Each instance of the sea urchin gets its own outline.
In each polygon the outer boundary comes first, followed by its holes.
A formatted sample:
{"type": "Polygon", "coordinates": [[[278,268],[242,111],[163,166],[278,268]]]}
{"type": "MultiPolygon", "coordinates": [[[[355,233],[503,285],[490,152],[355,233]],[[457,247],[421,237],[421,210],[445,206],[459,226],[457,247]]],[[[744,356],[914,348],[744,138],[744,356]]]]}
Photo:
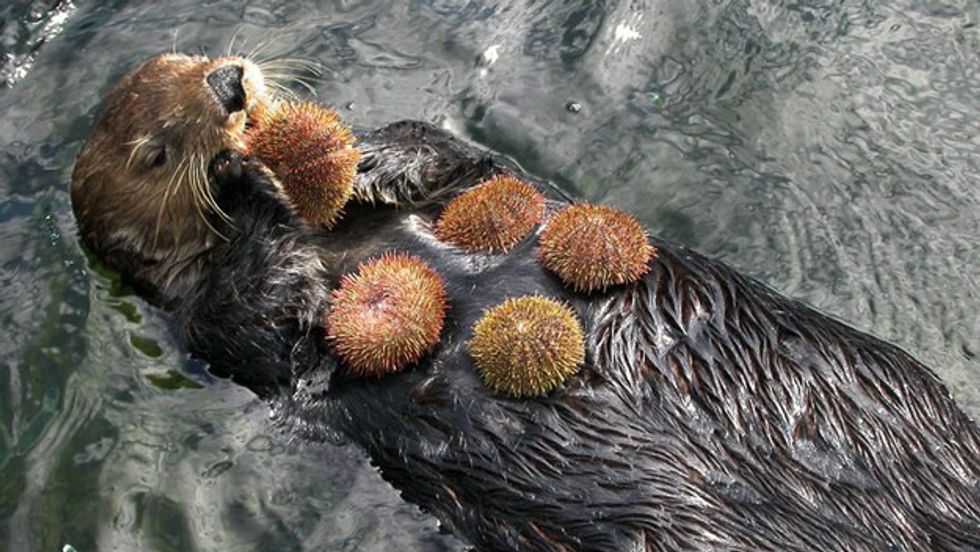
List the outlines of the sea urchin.
{"type": "Polygon", "coordinates": [[[300,214],[310,222],[329,227],[337,220],[341,210],[353,194],[353,186],[361,153],[352,146],[355,140],[350,128],[342,123],[336,110],[325,108],[313,102],[291,103],[286,102],[274,109],[261,111],[256,117],[256,125],[248,133],[246,140],[250,153],[260,158],[279,178],[286,193],[300,214]]]}
{"type": "Polygon", "coordinates": [[[334,291],[332,308],[326,319],[327,336],[351,373],[367,376],[380,376],[398,371],[410,364],[416,362],[438,342],[443,325],[447,298],[442,279],[432,268],[419,258],[400,253],[388,253],[379,258],[360,265],[356,274],[345,275],[338,290],[334,291]]]}
{"type": "Polygon", "coordinates": [[[514,397],[540,396],[558,387],[574,374],[584,359],[584,338],[581,326],[570,308],[554,300],[539,296],[525,296],[510,299],[488,310],[474,326],[474,335],[469,344],[470,352],[485,384],[494,391],[514,397]]]}
{"type": "Polygon", "coordinates": [[[435,233],[438,238],[470,252],[505,252],[524,238],[541,219],[544,211],[545,198],[529,184],[509,175],[500,175],[488,179],[472,189],[452,200],[445,208],[435,226],[435,233]]]}
{"type": "Polygon", "coordinates": [[[542,231],[540,238],[540,253],[543,265],[555,273],[566,283],[578,291],[589,292],[615,285],[634,282],[646,273],[655,250],[649,243],[647,234],[640,225],[631,215],[607,206],[581,204],[568,207],[553,217],[542,231]]]}

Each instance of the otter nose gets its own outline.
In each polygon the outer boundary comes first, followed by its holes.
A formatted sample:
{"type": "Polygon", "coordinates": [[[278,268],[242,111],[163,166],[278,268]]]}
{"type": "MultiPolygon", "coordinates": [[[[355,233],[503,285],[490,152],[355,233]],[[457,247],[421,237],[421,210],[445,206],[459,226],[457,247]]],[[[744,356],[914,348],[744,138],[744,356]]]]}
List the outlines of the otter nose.
{"type": "Polygon", "coordinates": [[[245,91],[242,84],[243,68],[238,65],[226,65],[211,72],[206,78],[207,83],[216,95],[220,103],[229,114],[242,110],[245,106],[245,91]]]}

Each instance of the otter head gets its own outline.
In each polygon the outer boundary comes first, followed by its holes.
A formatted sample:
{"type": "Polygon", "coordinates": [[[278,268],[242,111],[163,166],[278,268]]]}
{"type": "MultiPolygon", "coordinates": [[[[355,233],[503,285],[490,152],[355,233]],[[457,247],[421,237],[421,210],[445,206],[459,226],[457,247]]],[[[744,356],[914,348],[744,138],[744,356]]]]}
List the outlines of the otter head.
{"type": "Polygon", "coordinates": [[[167,53],[153,58],[128,73],[109,93],[89,137],[79,155],[72,177],[71,192],[72,204],[85,244],[100,258],[158,296],[161,301],[168,303],[195,281],[203,255],[221,235],[208,222],[209,216],[222,214],[213,197],[206,171],[210,160],[223,149],[243,149],[242,137],[251,114],[267,107],[271,99],[259,67],[247,59],[235,57],[210,58],[167,53]]]}

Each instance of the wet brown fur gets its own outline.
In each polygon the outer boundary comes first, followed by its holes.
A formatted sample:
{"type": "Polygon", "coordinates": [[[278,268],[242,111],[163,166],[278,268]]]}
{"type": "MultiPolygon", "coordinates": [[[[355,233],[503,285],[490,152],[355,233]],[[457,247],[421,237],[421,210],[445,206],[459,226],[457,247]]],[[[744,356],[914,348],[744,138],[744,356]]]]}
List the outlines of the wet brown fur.
{"type": "Polygon", "coordinates": [[[268,101],[259,69],[241,58],[209,58],[168,53],[151,59],[124,77],[108,94],[100,116],[78,158],[72,177],[71,200],[84,242],[96,253],[124,272],[165,304],[187,292],[203,269],[204,255],[221,236],[207,225],[207,213],[213,208],[201,192],[207,185],[206,166],[217,153],[226,149],[241,149],[247,113],[227,114],[210,94],[204,79],[211,70],[229,63],[244,63],[247,69],[243,83],[251,103],[245,111],[261,109],[268,101]]]}

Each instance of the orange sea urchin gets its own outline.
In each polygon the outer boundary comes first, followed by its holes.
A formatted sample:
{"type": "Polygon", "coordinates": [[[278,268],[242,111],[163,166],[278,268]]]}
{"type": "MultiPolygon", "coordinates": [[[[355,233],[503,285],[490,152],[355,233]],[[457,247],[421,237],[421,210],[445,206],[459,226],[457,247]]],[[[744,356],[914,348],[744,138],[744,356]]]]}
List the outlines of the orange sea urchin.
{"type": "Polygon", "coordinates": [[[449,202],[443,211],[435,227],[436,236],[441,240],[457,246],[469,252],[505,252],[524,238],[541,219],[544,211],[545,198],[529,184],[509,175],[500,175],[489,179],[449,202]]]}
{"type": "Polygon", "coordinates": [[[351,372],[358,375],[378,376],[399,371],[406,366],[417,361],[437,343],[443,326],[447,298],[442,279],[432,268],[419,258],[400,253],[388,253],[377,259],[361,264],[355,274],[346,275],[333,295],[333,305],[326,319],[327,335],[334,345],[336,351],[351,372]]]}
{"type": "Polygon", "coordinates": [[[582,204],[566,208],[551,219],[540,235],[540,252],[543,265],[555,273],[566,283],[578,291],[589,292],[614,285],[634,282],[646,273],[655,250],[649,243],[647,234],[640,225],[631,215],[607,206],[582,204]]]}
{"type": "Polygon", "coordinates": [[[584,338],[581,326],[570,308],[554,300],[538,296],[524,296],[510,299],[487,311],[474,327],[474,335],[469,344],[470,352],[485,384],[494,391],[514,397],[526,397],[542,395],[558,387],[574,374],[584,359],[584,338]]]}
{"type": "Polygon", "coordinates": [[[329,227],[336,221],[342,208],[351,197],[360,153],[353,145],[355,140],[350,128],[342,123],[336,110],[325,108],[313,102],[285,103],[274,109],[260,112],[256,117],[256,126],[248,132],[247,141],[250,153],[260,158],[279,178],[287,194],[301,215],[311,222],[329,227]]]}

